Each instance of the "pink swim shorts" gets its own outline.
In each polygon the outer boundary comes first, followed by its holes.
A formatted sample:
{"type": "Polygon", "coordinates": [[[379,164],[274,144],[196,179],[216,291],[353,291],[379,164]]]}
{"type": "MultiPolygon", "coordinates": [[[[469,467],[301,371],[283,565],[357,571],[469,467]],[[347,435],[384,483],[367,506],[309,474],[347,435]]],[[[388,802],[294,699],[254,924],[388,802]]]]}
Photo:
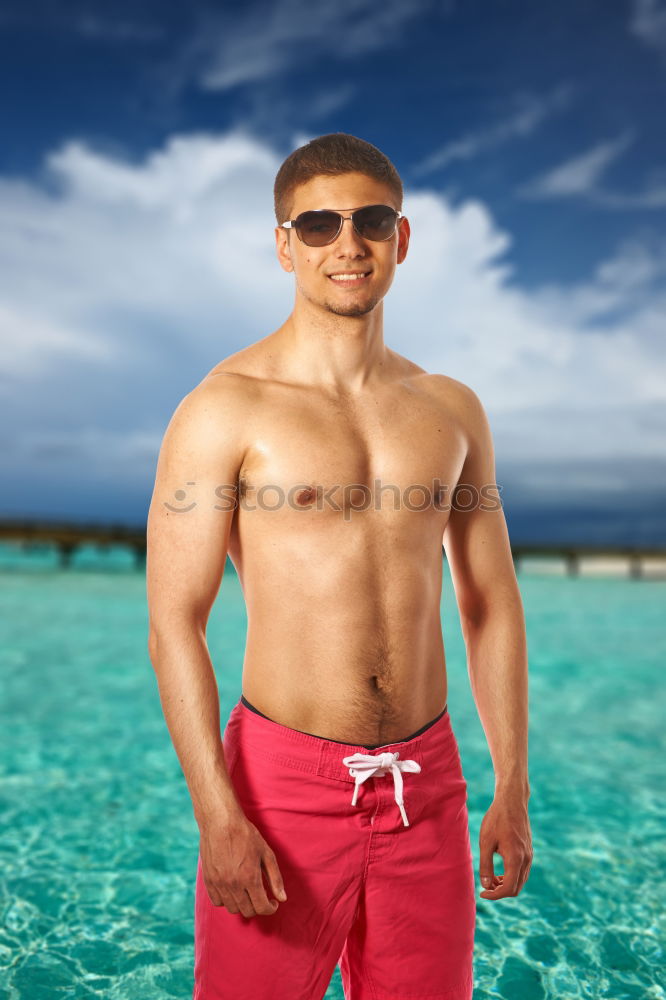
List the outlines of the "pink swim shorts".
{"type": "Polygon", "coordinates": [[[448,709],[409,739],[375,748],[346,744],[293,730],[270,720],[239,700],[230,714],[223,740],[227,769],[244,812],[275,853],[288,897],[273,914],[247,918],[212,903],[205,888],[199,856],[196,878],[194,1000],[322,1000],[338,963],[346,1000],[471,1000],[473,989],[472,967],[476,911],[475,887],[467,811],[467,786],[448,709]]]}

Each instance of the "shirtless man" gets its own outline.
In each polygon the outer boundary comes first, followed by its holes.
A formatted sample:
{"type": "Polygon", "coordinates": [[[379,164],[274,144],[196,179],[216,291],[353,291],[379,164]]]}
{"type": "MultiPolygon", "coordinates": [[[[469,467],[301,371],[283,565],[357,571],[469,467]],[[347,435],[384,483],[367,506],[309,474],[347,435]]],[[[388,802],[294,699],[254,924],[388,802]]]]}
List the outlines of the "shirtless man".
{"type": "Polygon", "coordinates": [[[200,835],[195,912],[195,1000],[322,1000],[338,960],[347,1000],[470,1000],[476,902],[464,779],[447,706],[447,681],[440,613],[443,546],[455,588],[473,693],[495,770],[494,798],[480,828],[480,876],[485,900],[518,895],[528,876],[532,858],[527,753],[527,653],[523,611],[495,477],[492,439],[484,409],[472,389],[445,374],[429,373],[383,344],[383,301],[411,239],[397,171],[374,145],[338,132],[315,140],[291,154],[275,177],[276,245],[280,266],[295,275],[295,307],[280,329],[222,361],[179,403],[164,436],[148,520],[149,649],[167,724],[187,782],[200,835]],[[220,585],[228,554],[238,574],[249,615],[241,693],[221,738],[218,690],[205,635],[208,616],[220,585]],[[332,274],[370,272],[366,278],[336,282],[332,274]],[[503,856],[504,874],[494,874],[493,852],[503,856]],[[343,216],[302,216],[328,208],[343,216]]]}

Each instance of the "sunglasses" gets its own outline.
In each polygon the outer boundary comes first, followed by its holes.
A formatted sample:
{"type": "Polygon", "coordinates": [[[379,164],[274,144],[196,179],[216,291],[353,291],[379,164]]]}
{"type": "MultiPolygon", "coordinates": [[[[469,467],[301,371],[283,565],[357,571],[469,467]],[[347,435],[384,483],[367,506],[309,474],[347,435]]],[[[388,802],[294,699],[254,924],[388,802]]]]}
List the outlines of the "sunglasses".
{"type": "Polygon", "coordinates": [[[317,210],[302,212],[296,219],[284,222],[280,228],[294,228],[300,240],[307,245],[315,247],[324,246],[335,241],[341,232],[344,220],[350,219],[358,235],[365,239],[376,241],[386,241],[395,234],[398,219],[403,217],[401,212],[385,205],[369,205],[356,210],[349,217],[332,210],[317,210]]]}

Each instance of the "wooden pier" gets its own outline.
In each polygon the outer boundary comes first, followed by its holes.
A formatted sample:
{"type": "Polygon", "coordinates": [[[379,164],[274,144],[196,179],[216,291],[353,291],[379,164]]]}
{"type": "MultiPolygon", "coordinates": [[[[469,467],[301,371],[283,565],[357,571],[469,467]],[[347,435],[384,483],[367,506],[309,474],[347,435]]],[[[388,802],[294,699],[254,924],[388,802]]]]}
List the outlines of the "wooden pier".
{"type": "Polygon", "coordinates": [[[60,566],[64,568],[71,564],[73,554],[79,547],[93,545],[102,552],[113,546],[122,545],[133,552],[135,562],[138,567],[145,567],[146,553],[146,534],[145,527],[132,527],[121,524],[78,524],[63,522],[0,520],[0,542],[17,542],[23,551],[50,546],[58,551],[60,566]]]}
{"type": "MultiPolygon", "coordinates": [[[[549,573],[557,572],[566,576],[597,575],[624,577],[635,579],[666,579],[666,547],[544,544],[512,544],[512,554],[517,572],[522,569],[529,570],[531,564],[546,561],[549,573]]],[[[132,527],[122,524],[96,524],[0,519],[0,542],[13,542],[23,551],[47,547],[57,549],[59,567],[71,566],[73,554],[82,546],[95,546],[101,553],[113,546],[122,546],[133,552],[135,565],[139,568],[145,567],[146,553],[146,539],[145,526],[132,527]]]]}
{"type": "Polygon", "coordinates": [[[562,568],[562,575],[573,576],[592,576],[625,577],[636,579],[666,579],[666,548],[659,547],[619,545],[609,546],[546,544],[511,545],[516,572],[540,560],[545,560],[551,564],[550,571],[557,569],[558,565],[562,568]]]}

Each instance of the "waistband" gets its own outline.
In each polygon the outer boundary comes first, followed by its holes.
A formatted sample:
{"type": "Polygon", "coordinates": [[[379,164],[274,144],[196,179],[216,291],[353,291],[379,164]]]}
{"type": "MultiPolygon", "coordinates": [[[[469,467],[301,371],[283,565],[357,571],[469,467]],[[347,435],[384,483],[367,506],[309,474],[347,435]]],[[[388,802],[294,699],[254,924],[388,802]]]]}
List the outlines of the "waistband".
{"type": "MultiPolygon", "coordinates": [[[[432,726],[448,711],[446,704],[442,710],[436,717],[409,736],[397,742],[407,743],[428,730],[432,726]]],[[[269,721],[275,722],[260,711],[247,700],[242,693],[240,700],[242,704],[253,712],[269,721]]],[[[391,744],[386,744],[368,745],[366,744],[362,746],[368,750],[375,750],[391,744]]],[[[328,743],[329,742],[337,743],[343,746],[348,746],[352,745],[336,740],[328,739],[328,743]]],[[[326,738],[307,733],[304,735],[310,735],[317,739],[327,739],[326,738]]],[[[303,731],[296,730],[298,733],[303,731]]]]}
{"type": "Polygon", "coordinates": [[[439,715],[406,740],[396,741],[372,748],[381,753],[367,753],[369,748],[359,744],[349,744],[306,733],[277,723],[255,709],[242,696],[231,711],[225,730],[225,742],[232,751],[234,746],[242,747],[266,760],[300,771],[355,785],[351,805],[356,805],[360,788],[370,777],[393,776],[396,801],[405,826],[409,825],[403,802],[403,772],[417,773],[425,770],[441,778],[458,756],[457,742],[446,705],[439,715]]]}

